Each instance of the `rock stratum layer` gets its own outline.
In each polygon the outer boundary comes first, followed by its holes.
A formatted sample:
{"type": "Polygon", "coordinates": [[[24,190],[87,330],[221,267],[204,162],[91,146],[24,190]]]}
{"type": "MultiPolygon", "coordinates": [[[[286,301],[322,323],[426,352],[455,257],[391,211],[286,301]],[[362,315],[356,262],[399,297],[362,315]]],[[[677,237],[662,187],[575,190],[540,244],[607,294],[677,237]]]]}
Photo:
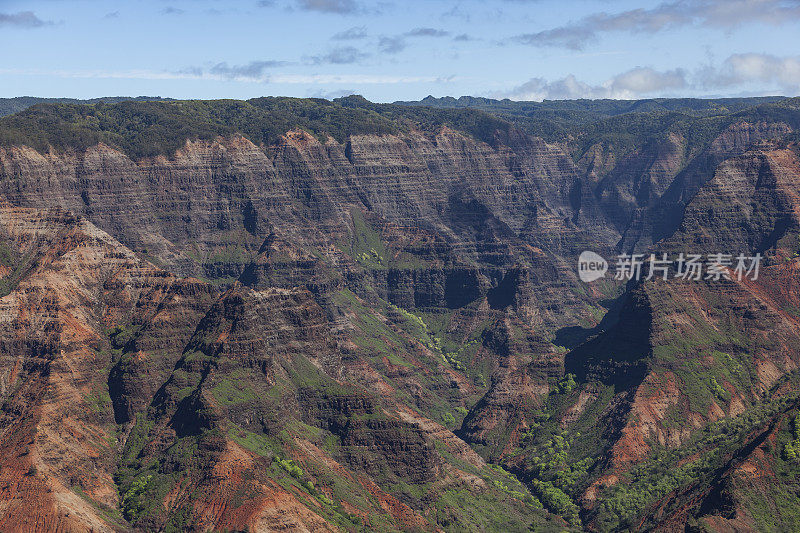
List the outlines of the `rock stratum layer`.
{"type": "Polygon", "coordinates": [[[506,111],[510,123],[476,111],[377,105],[352,97],[334,102],[269,100],[201,105],[161,102],[41,105],[0,121],[0,531],[334,531],[791,530],[798,525],[800,354],[800,151],[794,141],[800,116],[796,101],[754,102],[731,111],[627,113],[578,124],[570,134],[546,136],[506,111]],[[601,253],[761,253],[764,261],[758,280],[577,280],[576,259],[584,248],[601,253]]]}

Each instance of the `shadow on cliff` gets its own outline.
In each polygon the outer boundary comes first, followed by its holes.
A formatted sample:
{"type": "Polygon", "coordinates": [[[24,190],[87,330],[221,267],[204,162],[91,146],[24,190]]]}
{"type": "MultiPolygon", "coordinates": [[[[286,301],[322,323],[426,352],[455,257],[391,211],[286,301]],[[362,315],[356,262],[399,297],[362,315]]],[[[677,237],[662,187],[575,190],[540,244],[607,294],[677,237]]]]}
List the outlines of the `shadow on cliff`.
{"type": "Polygon", "coordinates": [[[578,331],[573,328],[562,328],[557,334],[557,339],[575,346],[565,357],[565,372],[574,374],[579,381],[596,381],[615,386],[617,391],[626,390],[636,386],[644,379],[647,369],[647,359],[651,353],[650,338],[652,315],[650,303],[645,292],[637,287],[627,291],[615,301],[601,323],[593,329],[578,331]],[[582,336],[585,340],[580,342],[582,336]]]}

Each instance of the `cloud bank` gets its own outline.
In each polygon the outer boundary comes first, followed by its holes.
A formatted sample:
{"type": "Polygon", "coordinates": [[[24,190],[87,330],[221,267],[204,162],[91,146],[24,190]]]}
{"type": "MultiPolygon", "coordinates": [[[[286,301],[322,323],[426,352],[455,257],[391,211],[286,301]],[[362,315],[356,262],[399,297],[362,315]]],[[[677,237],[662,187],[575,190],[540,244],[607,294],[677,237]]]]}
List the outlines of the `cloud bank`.
{"type": "Polygon", "coordinates": [[[0,27],[5,26],[24,28],[36,28],[51,25],[52,22],[43,20],[38,17],[31,11],[22,11],[15,13],[0,13],[0,27]]]}
{"type": "Polygon", "coordinates": [[[651,9],[640,8],[613,14],[600,12],[589,15],[573,23],[536,32],[520,34],[511,38],[511,42],[538,47],[557,47],[575,50],[583,50],[589,45],[598,41],[602,34],[616,32],[641,33],[654,33],[683,26],[694,25],[730,29],[746,24],[759,23],[776,26],[797,21],[800,16],[800,3],[796,0],[687,0],[683,1],[664,2],[651,9]]]}
{"type": "Polygon", "coordinates": [[[660,71],[647,67],[637,67],[614,76],[599,84],[593,85],[580,80],[572,74],[551,81],[537,76],[510,90],[492,93],[493,97],[518,100],[569,99],[587,98],[592,99],[627,99],[684,94],[689,90],[709,92],[734,89],[746,91],[755,84],[766,86],[779,93],[794,95],[800,94],[800,56],[779,57],[766,54],[747,53],[731,55],[718,66],[707,66],[692,72],[682,69],[660,71]]]}

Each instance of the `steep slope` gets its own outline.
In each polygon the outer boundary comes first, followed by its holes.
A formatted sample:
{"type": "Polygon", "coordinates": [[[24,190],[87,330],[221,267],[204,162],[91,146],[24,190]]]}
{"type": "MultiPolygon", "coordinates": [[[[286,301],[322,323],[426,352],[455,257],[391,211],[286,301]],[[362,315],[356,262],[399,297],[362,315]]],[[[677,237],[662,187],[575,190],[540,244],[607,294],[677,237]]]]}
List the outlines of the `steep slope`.
{"type": "MultiPolygon", "coordinates": [[[[257,291],[238,285],[217,297],[212,286],[189,278],[179,279],[147,263],[83,219],[58,210],[44,211],[6,206],[0,210],[4,258],[3,336],[1,377],[2,409],[0,446],[4,450],[0,482],[3,496],[0,529],[18,531],[93,529],[97,531],[169,527],[319,530],[368,525],[393,529],[435,526],[450,530],[477,527],[526,529],[530,523],[559,523],[535,507],[535,501],[513,476],[493,470],[449,431],[396,398],[385,402],[362,386],[347,383],[341,357],[359,349],[336,332],[307,289],[270,287],[257,291]],[[476,509],[459,509],[455,502],[467,502],[476,509]]],[[[353,376],[363,375],[359,360],[352,358],[353,376]]]]}
{"type": "Polygon", "coordinates": [[[0,472],[4,503],[0,525],[3,530],[76,529],[89,527],[107,531],[119,523],[117,489],[112,477],[119,434],[115,419],[108,376],[114,357],[108,331],[117,339],[123,325],[133,322],[159,340],[159,352],[140,349],[136,356],[140,363],[149,359],[151,376],[140,376],[136,386],[143,391],[159,379],[157,371],[176,359],[176,345],[202,314],[211,297],[209,286],[190,279],[178,279],[143,262],[113,239],[83,219],[60,210],[41,211],[4,205],[0,211],[3,256],[2,341],[0,446],[3,450],[0,472]],[[167,316],[180,309],[177,320],[167,316]]]}
{"type": "Polygon", "coordinates": [[[341,357],[328,334],[324,315],[306,290],[273,288],[257,291],[238,286],[225,293],[205,316],[171,376],[154,399],[145,417],[139,420],[124,451],[119,478],[123,491],[131,496],[124,503],[128,518],[148,530],[163,527],[223,528],[257,524],[270,529],[322,528],[328,522],[347,528],[363,523],[372,527],[402,528],[411,527],[475,528],[478,523],[435,504],[457,495],[480,506],[494,505],[494,516],[475,517],[491,528],[500,528],[500,519],[514,529],[526,528],[529,521],[545,521],[525,500],[521,484],[509,495],[489,484],[503,477],[493,473],[474,452],[461,445],[447,430],[406,407],[399,410],[363,388],[334,380],[327,373],[339,372],[341,357]],[[314,511],[294,512],[283,518],[272,502],[278,497],[296,499],[314,511]]]}
{"type": "Polygon", "coordinates": [[[726,161],[687,207],[680,231],[655,250],[672,253],[763,253],[766,257],[758,279],[688,281],[672,278],[633,283],[599,334],[566,355],[566,371],[575,379],[562,381],[549,397],[547,408],[530,412],[522,428],[535,427],[519,439],[516,451],[508,446],[502,461],[523,479],[553,485],[581,506],[585,525],[600,531],[649,528],[676,530],[696,523],[715,530],[763,530],[793,528],[798,517],[783,510],[794,505],[784,497],[796,483],[797,465],[780,447],[774,448],[764,442],[774,442],[778,431],[786,432],[788,414],[796,410],[800,336],[795,287],[798,282],[796,243],[800,220],[797,216],[798,149],[769,146],[726,161]],[[742,468],[765,478],[760,481],[744,480],[742,468]],[[777,488],[772,496],[765,488],[772,482],[777,488]]]}
{"type": "MultiPolygon", "coordinates": [[[[9,452],[0,469],[0,529],[95,529],[484,530],[766,527],[769,509],[789,506],[796,473],[790,455],[800,343],[797,311],[800,157],[790,138],[799,121],[794,100],[734,113],[623,114],[585,126],[581,135],[546,142],[487,115],[378,105],[353,97],[336,103],[287,99],[37,107],[0,124],[0,194],[3,198],[2,294],[0,447],[9,452]],[[573,263],[584,248],[612,257],[616,251],[761,253],[765,258],[760,280],[579,282],[573,263]],[[748,483],[746,469],[764,468],[765,481],[748,483]],[[777,497],[763,489],[769,482],[781,485],[777,497]]],[[[790,529],[796,518],[788,512],[772,525],[790,529]]]]}
{"type": "Polygon", "coordinates": [[[135,162],[118,151],[99,145],[77,155],[42,154],[26,148],[4,149],[0,158],[2,193],[9,201],[26,205],[56,204],[86,215],[130,246],[180,271],[223,280],[235,277],[254,255],[269,230],[308,246],[337,243],[352,206],[373,211],[388,221],[401,226],[418,226],[437,232],[469,260],[479,260],[481,239],[491,240],[492,235],[480,235],[487,215],[492,216],[497,231],[551,240],[573,249],[586,241],[613,243],[617,237],[595,223],[600,216],[565,154],[556,147],[533,141],[520,141],[517,146],[498,151],[446,128],[434,137],[419,133],[401,137],[354,136],[344,145],[331,141],[324,143],[299,130],[286,135],[266,153],[245,139],[190,143],[176,153],[173,161],[164,158],[135,162]]]}

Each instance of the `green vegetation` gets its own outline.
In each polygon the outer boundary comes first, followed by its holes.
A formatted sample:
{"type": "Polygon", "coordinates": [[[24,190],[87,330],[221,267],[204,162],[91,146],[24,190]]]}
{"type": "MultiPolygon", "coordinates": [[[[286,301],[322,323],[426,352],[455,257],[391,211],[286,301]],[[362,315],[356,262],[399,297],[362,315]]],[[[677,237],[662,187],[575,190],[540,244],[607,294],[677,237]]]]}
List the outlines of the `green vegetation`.
{"type": "Polygon", "coordinates": [[[385,268],[389,265],[386,260],[389,254],[381,239],[380,233],[374,229],[364,217],[364,215],[359,209],[352,209],[351,214],[353,229],[352,255],[363,267],[371,269],[380,269],[385,268]]]}
{"type": "Polygon", "coordinates": [[[360,331],[353,337],[353,341],[371,357],[385,357],[393,364],[400,366],[410,366],[401,356],[405,350],[406,342],[399,334],[377,316],[375,311],[361,302],[352,291],[345,289],[335,294],[333,300],[335,304],[347,309],[355,314],[355,324],[360,331]]]}
{"type": "Polygon", "coordinates": [[[93,389],[89,394],[85,395],[85,399],[90,408],[97,413],[106,413],[110,412],[112,402],[109,393],[107,383],[103,383],[99,385],[95,385],[93,389]]]}
{"type": "Polygon", "coordinates": [[[366,350],[368,354],[374,357],[386,358],[391,363],[400,366],[413,366],[403,358],[403,354],[415,350],[412,339],[415,339],[435,353],[441,353],[439,340],[429,333],[428,326],[420,316],[387,302],[382,301],[383,310],[402,331],[397,331],[377,314],[376,310],[368,307],[357,298],[354,293],[346,289],[337,293],[333,299],[336,304],[351,311],[355,314],[355,324],[360,332],[353,337],[353,341],[360,347],[366,350]],[[404,336],[403,332],[410,336],[404,336]]]}
{"type": "Polygon", "coordinates": [[[15,249],[8,243],[4,242],[0,242],[0,265],[9,269],[11,271],[4,275],[0,281],[0,297],[10,294],[35,264],[35,256],[30,252],[23,254],[19,251],[15,249]]]}
{"type": "Polygon", "coordinates": [[[730,395],[726,389],[719,385],[715,377],[712,376],[710,379],[710,386],[711,390],[718,400],[726,402],[730,399],[730,395]]]}
{"type": "Polygon", "coordinates": [[[796,413],[790,423],[792,440],[784,445],[782,451],[782,456],[785,461],[797,461],[800,456],[800,422],[796,413]]]}
{"type": "Polygon", "coordinates": [[[461,358],[466,352],[477,347],[481,341],[477,338],[473,338],[463,344],[457,344],[447,341],[443,341],[441,337],[433,332],[431,328],[428,324],[422,317],[402,308],[389,303],[388,308],[398,313],[405,321],[407,331],[416,338],[427,348],[432,351],[441,355],[444,362],[456,370],[467,373],[469,369],[462,361],[461,358]]]}
{"type": "Polygon", "coordinates": [[[152,479],[153,475],[143,475],[134,480],[130,487],[123,495],[121,501],[121,506],[124,517],[132,522],[135,521],[145,508],[145,504],[143,498],[148,484],[152,479]]]}
{"type": "Polygon", "coordinates": [[[370,248],[369,252],[363,252],[356,255],[358,262],[365,266],[375,266],[380,267],[385,265],[383,256],[378,253],[374,248],[370,248]]]}
{"type": "Polygon", "coordinates": [[[281,459],[275,458],[275,459],[281,467],[284,470],[288,473],[293,477],[298,480],[302,478],[304,474],[303,470],[290,459],[281,459]]]}
{"type": "Polygon", "coordinates": [[[556,390],[559,394],[568,394],[572,392],[577,386],[575,379],[575,375],[569,372],[564,378],[557,383],[556,390]]]}
{"type": "Polygon", "coordinates": [[[758,404],[736,418],[727,418],[709,424],[697,432],[689,442],[679,448],[656,448],[647,460],[637,465],[617,484],[605,490],[598,499],[602,503],[597,515],[603,530],[618,530],[632,527],[642,519],[650,505],[680,487],[696,483],[710,483],[715,471],[735,454],[752,436],[753,432],[759,429],[777,413],[796,401],[796,396],[785,396],[758,404]]]}
{"type": "Polygon", "coordinates": [[[260,434],[245,430],[238,426],[232,425],[227,435],[238,444],[256,454],[271,459],[275,456],[280,449],[280,444],[262,433],[260,434]]]}
{"type": "Polygon", "coordinates": [[[334,103],[350,109],[366,109],[377,113],[391,121],[431,132],[435,132],[444,126],[467,133],[476,139],[491,145],[496,144],[496,137],[498,133],[508,135],[511,126],[509,122],[503,119],[482,111],[473,109],[435,109],[425,106],[408,106],[393,104],[374,104],[360,96],[356,95],[335,99],[334,103]]]}
{"type": "Polygon", "coordinates": [[[781,424],[774,447],[769,444],[763,448],[773,455],[772,467],[773,471],[765,484],[760,477],[743,476],[735,480],[737,493],[749,513],[753,518],[755,527],[758,531],[794,531],[800,529],[800,462],[797,457],[786,456],[787,444],[797,451],[800,434],[798,430],[798,415],[795,407],[793,416],[789,412],[781,424]]]}
{"type": "Polygon", "coordinates": [[[543,532],[564,532],[565,528],[536,507],[535,501],[529,493],[526,501],[509,504],[502,500],[506,495],[495,486],[496,491],[488,491],[483,494],[476,494],[466,489],[449,489],[442,493],[435,502],[435,520],[437,525],[446,531],[459,532],[469,531],[524,532],[532,531],[543,532]],[[498,512],[501,508],[505,512],[498,512]]]}
{"type": "Polygon", "coordinates": [[[669,369],[679,380],[678,386],[682,396],[688,400],[683,416],[673,411],[667,422],[670,427],[684,427],[688,422],[685,412],[690,411],[705,416],[714,403],[724,408],[737,393],[748,403],[758,400],[754,395],[758,376],[754,363],[757,353],[774,350],[775,338],[746,334],[746,325],[728,311],[733,303],[722,293],[705,291],[703,296],[707,311],[718,318],[714,323],[699,314],[697,310],[670,292],[652,287],[651,300],[657,302],[666,314],[683,316],[688,324],[683,328],[663,328],[664,333],[653,347],[653,365],[669,369]]]}
{"type": "MultiPolygon", "coordinates": [[[[578,502],[581,496],[594,478],[601,458],[612,442],[612,437],[608,435],[602,418],[615,394],[614,387],[604,387],[599,384],[585,384],[580,393],[589,392],[591,396],[578,417],[571,420],[567,428],[562,426],[562,420],[574,407],[580,395],[576,376],[568,374],[559,379],[551,381],[551,391],[542,405],[533,405],[524,408],[527,429],[518,436],[518,447],[502,457],[520,478],[525,479],[528,487],[548,511],[562,517],[575,527],[581,527],[578,502]]],[[[507,436],[501,436],[500,443],[507,442],[507,436]]]]}
{"type": "Polygon", "coordinates": [[[61,103],[40,103],[15,114],[0,118],[0,145],[27,145],[43,152],[51,148],[59,151],[82,150],[101,142],[121,149],[134,159],[172,154],[190,139],[208,140],[240,134],[261,146],[272,146],[289,130],[303,129],[324,142],[329,136],[343,144],[351,134],[394,134],[412,127],[434,131],[446,125],[492,143],[495,130],[507,130],[510,126],[507,122],[482,112],[473,110],[436,110],[371,103],[361,97],[350,97],[331,101],[313,98],[264,97],[247,100],[179,101],[131,100],[112,103],[101,101],[91,104],[61,103]]]}
{"type": "Polygon", "coordinates": [[[530,494],[523,484],[511,473],[504,469],[501,465],[493,464],[488,465],[498,475],[491,479],[492,485],[499,489],[504,493],[528,504],[537,509],[543,509],[542,503],[530,494]]]}
{"type": "MultiPolygon", "coordinates": [[[[81,106],[68,104],[44,105],[0,121],[0,143],[28,142],[40,149],[79,149],[101,141],[117,146],[138,158],[173,152],[187,139],[206,139],[241,132],[266,149],[290,128],[301,128],[324,140],[330,136],[343,143],[353,133],[387,134],[415,126],[427,131],[453,124],[490,143],[509,129],[507,124],[479,113],[377,105],[355,98],[333,101],[266,98],[243,102],[143,102],[81,106]]],[[[513,408],[518,425],[500,428],[486,455],[503,463],[527,481],[530,494],[514,475],[497,466],[487,474],[450,455],[438,441],[435,448],[447,462],[488,482],[484,494],[451,487],[438,495],[435,483],[408,484],[379,459],[367,458],[378,472],[369,474],[402,502],[436,501],[429,518],[444,529],[521,530],[532,526],[529,511],[542,508],[563,517],[574,527],[581,527],[576,501],[597,475],[609,437],[600,426],[616,391],[610,384],[578,382],[574,373],[546,378],[552,393],[513,408]],[[511,454],[502,447],[518,427],[528,428],[511,454]],[[571,410],[586,392],[591,398],[582,413],[571,410]],[[508,500],[519,514],[504,515],[508,500]]],[[[372,496],[354,481],[325,475],[324,467],[298,451],[297,441],[307,441],[338,459],[345,456],[347,438],[385,424],[392,431],[412,433],[408,426],[392,427],[379,402],[356,386],[341,385],[302,356],[280,359],[279,383],[270,389],[257,369],[248,370],[206,348],[211,345],[204,338],[191,345],[171,375],[169,398],[199,417],[186,425],[207,423],[208,401],[226,414],[257,403],[259,418],[283,397],[302,397],[311,407],[303,409],[302,419],[285,416],[280,427],[264,423],[264,433],[224,424],[227,437],[268,461],[259,461],[269,477],[314,506],[320,514],[348,527],[361,521],[345,511],[342,501],[360,510],[379,508],[372,496]],[[359,393],[357,414],[339,412],[329,405],[344,404],[359,393]]],[[[737,418],[725,419],[696,432],[688,444],[670,450],[650,442],[653,453],[600,495],[596,519],[604,530],[632,528],[647,519],[651,506],[692,483],[709,484],[732,456],[786,406],[789,400],[759,403],[753,359],[771,340],[753,340],[728,312],[731,303],[711,293],[703,301],[715,323],[664,294],[653,305],[673,306],[692,327],[664,329],[647,362],[658,372],[669,369],[679,381],[680,402],[668,408],[663,426],[676,429],[686,426],[689,410],[703,415],[736,397],[754,406],[737,418]]],[[[462,422],[472,401],[441,377],[441,361],[486,387],[487,372],[475,356],[488,325],[473,325],[459,338],[453,331],[466,314],[431,310],[413,312],[372,296],[367,288],[364,302],[348,289],[333,294],[332,303],[346,311],[352,350],[397,391],[395,398],[453,429],[462,422]],[[402,378],[413,377],[414,393],[402,378]]],[[[153,430],[167,407],[154,403],[137,421],[126,442],[116,476],[123,515],[135,525],[164,512],[159,506],[170,489],[204,471],[210,450],[219,451],[220,436],[203,427],[180,428],[186,413],[180,412],[169,431],[153,430]],[[171,439],[164,454],[154,458],[145,450],[154,438],[171,439]]],[[[707,142],[734,118],[763,116],[789,101],[733,115],[731,109],[697,111],[703,117],[666,105],[655,114],[615,111],[594,121],[573,143],[576,156],[600,141],[622,154],[664,134],[664,127],[683,136],[695,147],[707,142]]],[[[398,259],[384,242],[384,229],[361,210],[352,210],[353,237],[348,251],[363,268],[377,271],[397,266],[398,259]]],[[[796,477],[800,454],[800,432],[797,413],[781,431],[775,447],[777,476],[796,477]]],[[[755,521],[776,527],[769,510],[772,501],[797,508],[792,482],[784,480],[772,500],[749,491],[744,495],[755,521]]],[[[130,363],[143,326],[125,323],[107,332],[114,360],[122,370],[130,363]]],[[[202,264],[247,262],[251,256],[243,240],[195,257],[202,264]]],[[[107,413],[111,398],[102,386],[84,397],[93,410],[107,413]]],[[[0,264],[13,269],[27,261],[8,246],[0,246],[0,264]]],[[[513,324],[507,328],[513,341],[527,341],[534,333],[513,324]]],[[[181,529],[187,517],[185,508],[176,510],[167,528],[181,529]]],[[[379,530],[393,526],[385,517],[375,517],[368,525],[379,530]]],[[[626,361],[627,355],[613,351],[615,361],[626,361]]],[[[0,287],[0,294],[13,282],[13,274],[0,287]]],[[[604,311],[596,306],[595,323],[604,311]]]]}
{"type": "Polygon", "coordinates": [[[82,100],[70,98],[49,98],[27,97],[0,98],[0,117],[17,113],[38,104],[49,103],[90,104],[94,104],[102,102],[109,104],[124,101],[166,101],[171,100],[166,98],[141,96],[142,97],[107,97],[82,100]]]}
{"type": "MultiPolygon", "coordinates": [[[[332,302],[347,312],[354,327],[351,339],[357,346],[362,357],[369,359],[376,370],[383,373],[383,379],[395,389],[395,398],[408,402],[431,419],[439,421],[451,429],[459,426],[467,415],[467,407],[479,399],[482,392],[477,390],[473,398],[462,398],[450,384],[449,374],[440,372],[443,361],[457,368],[465,369],[467,365],[458,360],[448,363],[444,352],[440,351],[442,344],[431,332],[426,320],[416,314],[382,300],[371,305],[361,300],[351,291],[346,289],[333,294],[332,302]],[[425,390],[425,394],[419,395],[410,390],[406,381],[394,369],[390,370],[387,365],[414,369],[416,378],[425,390]],[[418,344],[428,347],[433,353],[425,353],[418,344]]],[[[477,365],[464,372],[476,373],[485,371],[477,365]]],[[[469,345],[477,348],[476,342],[469,345]]]]}
{"type": "Polygon", "coordinates": [[[108,331],[107,332],[112,348],[116,350],[122,350],[137,336],[143,325],[118,325],[108,331]]]}
{"type": "Polygon", "coordinates": [[[426,322],[419,316],[407,310],[387,302],[387,307],[393,311],[399,314],[405,323],[406,329],[409,333],[420,341],[425,347],[434,352],[438,353],[442,353],[441,340],[432,334],[426,322]]]}
{"type": "MultiPolygon", "coordinates": [[[[422,104],[440,111],[447,109],[480,109],[510,122],[529,133],[553,142],[573,137],[573,149],[576,160],[590,147],[599,143],[617,154],[617,158],[654,140],[663,140],[673,131],[686,137],[690,147],[702,146],[729,124],[742,120],[757,122],[780,116],[786,122],[786,114],[797,111],[797,99],[778,97],[705,99],[678,98],[672,99],[662,98],[643,100],[573,100],[533,102],[518,102],[465,96],[458,99],[447,97],[438,99],[429,97],[419,102],[403,102],[402,104],[413,108],[422,104]]],[[[794,112],[793,121],[798,118],[794,112]]]]}
{"type": "Polygon", "coordinates": [[[7,243],[0,242],[0,265],[4,266],[9,268],[15,266],[17,262],[17,256],[18,254],[13,251],[7,243]]]}
{"type": "Polygon", "coordinates": [[[564,492],[549,482],[544,482],[534,479],[532,482],[532,488],[535,494],[541,501],[544,506],[550,511],[563,517],[569,522],[574,525],[580,525],[579,508],[564,492]]]}
{"type": "Polygon", "coordinates": [[[793,100],[779,97],[714,99],[588,100],[529,102],[501,101],[474,97],[425,99],[420,102],[400,102],[393,104],[375,104],[357,95],[332,100],[270,97],[247,100],[173,101],[156,98],[106,98],[90,100],[17,98],[0,100],[0,144],[27,144],[38,149],[83,149],[97,142],[104,142],[120,147],[133,157],[146,157],[172,153],[188,139],[211,139],[239,132],[257,144],[269,146],[288,130],[301,128],[324,140],[328,135],[343,143],[349,135],[395,133],[411,127],[433,132],[445,126],[464,132],[481,141],[494,144],[498,133],[507,136],[511,123],[532,134],[551,140],[560,140],[567,136],[578,136],[579,154],[596,142],[603,142],[624,153],[634,145],[634,139],[649,139],[666,129],[681,131],[693,139],[707,137],[707,132],[751,112],[754,121],[767,119],[794,107],[793,100]],[[706,120],[698,127],[686,125],[699,119],[706,120]]]}
{"type": "MultiPolygon", "coordinates": [[[[147,453],[142,453],[154,427],[153,421],[143,416],[135,425],[127,441],[117,470],[114,476],[119,492],[122,511],[126,518],[134,524],[163,515],[163,508],[161,504],[166,496],[177,484],[189,482],[194,474],[210,463],[213,451],[206,444],[220,437],[218,430],[204,430],[197,434],[178,438],[157,457],[148,457],[147,453]]],[[[188,509],[183,508],[172,511],[164,528],[165,531],[184,531],[189,517],[188,509]]]]}
{"type": "Polygon", "coordinates": [[[211,140],[219,136],[227,137],[239,133],[257,144],[267,146],[275,143],[281,135],[293,129],[304,129],[323,139],[329,135],[343,142],[348,135],[369,133],[384,134],[397,132],[397,127],[386,119],[371,111],[360,109],[347,109],[324,100],[267,97],[245,101],[227,100],[205,101],[129,101],[112,104],[102,102],[92,105],[60,104],[39,104],[17,114],[0,119],[0,145],[24,144],[45,152],[50,147],[60,150],[82,150],[101,142],[120,148],[134,159],[172,154],[190,139],[211,140]]]}
{"type": "Polygon", "coordinates": [[[534,457],[532,461],[532,473],[537,479],[551,480],[559,488],[565,491],[571,491],[579,481],[586,477],[588,468],[595,462],[589,457],[578,461],[572,461],[569,453],[572,442],[581,436],[580,433],[568,437],[564,432],[552,436],[541,449],[542,453],[541,457],[534,457]]]}
{"type": "MultiPolygon", "coordinates": [[[[554,434],[541,445],[536,445],[536,436],[541,434],[534,428],[522,436],[523,445],[530,445],[531,453],[537,453],[529,461],[528,471],[531,477],[530,488],[539,499],[546,509],[563,517],[573,525],[580,525],[578,508],[570,494],[577,496],[580,492],[580,483],[588,477],[588,469],[596,462],[589,457],[579,460],[574,460],[574,454],[570,450],[573,441],[582,437],[579,432],[569,436],[563,431],[554,434]]],[[[550,418],[542,413],[535,417],[542,422],[533,423],[539,427],[550,418]]],[[[542,431],[541,436],[548,433],[542,431]]]]}
{"type": "Polygon", "coordinates": [[[223,406],[230,406],[238,404],[245,403],[255,400],[257,396],[254,390],[247,385],[249,376],[247,372],[243,369],[237,369],[213,384],[212,392],[216,400],[223,406]]]}
{"type": "Polygon", "coordinates": [[[101,514],[101,516],[112,524],[120,528],[124,529],[127,525],[123,514],[119,508],[113,508],[102,503],[98,502],[85,493],[82,487],[78,486],[73,486],[69,489],[88,503],[101,514]]]}
{"type": "Polygon", "coordinates": [[[268,467],[259,467],[259,471],[266,474],[285,489],[297,495],[299,500],[333,523],[348,529],[361,520],[357,516],[349,514],[339,502],[344,501],[356,508],[369,508],[371,504],[362,497],[363,488],[351,480],[333,473],[322,464],[316,464],[312,461],[305,463],[303,467],[284,455],[294,448],[295,439],[301,434],[312,441],[324,440],[329,443],[321,445],[335,456],[339,448],[338,438],[320,428],[306,425],[296,420],[290,420],[285,429],[273,434],[255,433],[230,423],[228,436],[247,449],[269,460],[268,467]],[[297,491],[302,491],[324,505],[321,509],[313,505],[297,491]]]}

